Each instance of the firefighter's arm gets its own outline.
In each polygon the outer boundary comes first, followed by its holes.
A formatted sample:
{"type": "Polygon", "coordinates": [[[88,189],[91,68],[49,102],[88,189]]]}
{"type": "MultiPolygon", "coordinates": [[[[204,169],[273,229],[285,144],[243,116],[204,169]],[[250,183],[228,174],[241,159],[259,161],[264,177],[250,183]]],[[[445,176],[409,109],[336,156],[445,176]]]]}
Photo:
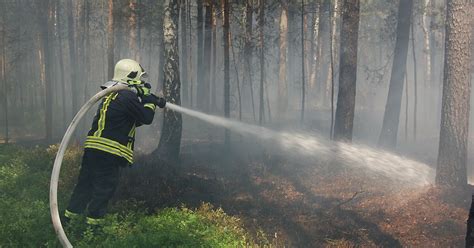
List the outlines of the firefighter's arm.
{"type": "Polygon", "coordinates": [[[127,101],[125,105],[130,116],[134,118],[137,124],[143,124],[148,125],[152,123],[154,117],[156,106],[151,100],[150,96],[142,96],[142,101],[140,101],[138,97],[134,92],[130,91],[124,91],[124,97],[127,101]]]}

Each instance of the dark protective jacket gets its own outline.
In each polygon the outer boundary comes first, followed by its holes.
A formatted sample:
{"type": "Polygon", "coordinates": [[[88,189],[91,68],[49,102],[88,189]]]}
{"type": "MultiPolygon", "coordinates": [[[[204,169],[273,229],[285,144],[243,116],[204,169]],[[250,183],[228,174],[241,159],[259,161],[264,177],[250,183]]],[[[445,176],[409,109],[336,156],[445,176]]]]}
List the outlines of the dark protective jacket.
{"type": "Polygon", "coordinates": [[[113,92],[103,99],[93,120],[92,126],[89,132],[84,145],[85,149],[94,149],[99,150],[124,158],[131,164],[133,163],[133,154],[135,134],[135,128],[144,124],[151,124],[153,120],[156,106],[151,100],[149,96],[143,96],[139,98],[132,90],[122,90],[117,92],[113,92]]]}

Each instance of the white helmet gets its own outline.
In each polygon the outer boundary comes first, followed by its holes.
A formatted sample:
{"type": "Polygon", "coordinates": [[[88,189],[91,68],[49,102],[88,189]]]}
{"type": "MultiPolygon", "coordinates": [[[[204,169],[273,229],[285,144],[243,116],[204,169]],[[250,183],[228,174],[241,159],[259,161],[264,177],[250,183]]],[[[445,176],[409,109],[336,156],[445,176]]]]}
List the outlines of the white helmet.
{"type": "Polygon", "coordinates": [[[139,81],[143,78],[144,78],[148,77],[145,71],[138,62],[135,61],[131,59],[122,59],[116,63],[114,71],[113,81],[125,83],[129,83],[132,81],[139,81]]]}

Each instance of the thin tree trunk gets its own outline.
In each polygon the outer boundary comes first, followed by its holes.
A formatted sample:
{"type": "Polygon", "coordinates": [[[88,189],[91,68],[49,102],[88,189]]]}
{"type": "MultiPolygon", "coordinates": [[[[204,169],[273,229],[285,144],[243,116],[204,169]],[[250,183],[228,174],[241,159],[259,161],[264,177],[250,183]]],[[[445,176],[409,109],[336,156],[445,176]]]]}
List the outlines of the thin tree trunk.
{"type": "MultiPolygon", "coordinates": [[[[85,12],[84,14],[85,18],[84,23],[84,31],[85,29],[84,36],[84,44],[85,42],[84,49],[84,66],[83,71],[86,72],[84,76],[85,89],[84,90],[84,102],[86,102],[87,101],[89,97],[88,92],[88,88],[90,80],[91,80],[90,75],[92,73],[88,73],[91,71],[90,64],[91,58],[90,47],[91,49],[90,42],[90,4],[92,4],[87,1],[84,1],[84,8],[85,12]]],[[[85,123],[84,124],[86,129],[89,126],[85,123]]]]}
{"type": "Polygon", "coordinates": [[[184,106],[187,106],[189,104],[188,81],[188,53],[187,30],[187,7],[186,9],[187,4],[187,0],[181,0],[180,4],[181,26],[181,36],[180,34],[181,42],[181,59],[182,91],[182,101],[184,106]]]}
{"type": "Polygon", "coordinates": [[[264,83],[265,79],[264,48],[264,17],[265,0],[260,0],[259,18],[260,38],[260,90],[259,94],[260,94],[259,100],[260,98],[259,111],[259,125],[262,125],[264,121],[264,83]]]}
{"type": "Polygon", "coordinates": [[[409,89],[408,85],[407,74],[405,74],[405,110],[405,141],[408,142],[408,127],[409,109],[409,89]]]}
{"type": "Polygon", "coordinates": [[[288,103],[288,97],[287,74],[287,64],[288,42],[288,14],[287,16],[288,8],[288,4],[285,0],[283,3],[282,1],[280,20],[279,50],[280,51],[279,58],[279,68],[278,99],[277,103],[278,109],[278,113],[280,120],[286,116],[288,103]]]}
{"type": "Polygon", "coordinates": [[[212,20],[213,4],[210,0],[206,0],[205,5],[205,9],[206,11],[205,16],[204,39],[204,43],[203,66],[203,73],[202,75],[203,79],[203,83],[202,87],[203,93],[202,97],[206,97],[203,100],[203,110],[209,111],[210,107],[210,97],[211,99],[210,90],[210,77],[211,63],[212,55],[211,57],[212,41],[212,20]]]}
{"type": "Polygon", "coordinates": [[[314,89],[316,84],[317,69],[317,61],[319,60],[319,56],[317,54],[319,44],[318,42],[320,34],[319,33],[320,19],[321,13],[320,4],[320,0],[316,0],[315,3],[315,13],[313,13],[312,29],[311,50],[310,76],[309,81],[309,85],[310,89],[314,89]]]}
{"type": "Polygon", "coordinates": [[[188,76],[189,80],[189,106],[195,107],[193,99],[194,93],[194,89],[195,77],[192,77],[195,75],[194,70],[195,70],[193,56],[193,35],[192,36],[193,31],[192,27],[191,8],[191,1],[187,1],[187,18],[189,29],[189,37],[188,35],[189,41],[189,63],[188,61],[189,69],[189,74],[187,74],[192,76],[188,76]]]}
{"type": "Polygon", "coordinates": [[[343,7],[342,25],[341,32],[341,47],[345,47],[341,50],[340,63],[339,89],[335,121],[334,134],[334,139],[337,140],[352,141],[352,135],[355,104],[357,69],[358,30],[359,28],[359,14],[360,4],[359,0],[344,0],[343,7]]]}
{"type": "Polygon", "coordinates": [[[302,93],[301,106],[301,123],[302,125],[304,120],[305,102],[305,52],[304,29],[304,22],[305,24],[304,18],[305,14],[304,13],[305,9],[304,8],[304,0],[302,0],[301,7],[301,36],[302,34],[301,41],[301,56],[302,62],[301,60],[302,78],[302,90],[301,95],[302,93]]]}
{"type": "Polygon", "coordinates": [[[129,53],[132,59],[139,60],[137,45],[137,25],[136,4],[137,6],[136,0],[129,0],[129,2],[128,6],[130,10],[130,15],[128,19],[129,37],[129,53]]]}
{"type": "Polygon", "coordinates": [[[114,63],[115,65],[114,56],[114,7],[113,0],[108,0],[108,14],[107,35],[107,66],[107,77],[109,80],[112,79],[114,72],[114,63]]]}
{"type": "Polygon", "coordinates": [[[256,114],[254,96],[253,86],[252,71],[252,34],[253,30],[252,26],[253,16],[253,11],[252,0],[246,0],[246,7],[245,36],[245,44],[244,51],[246,71],[247,73],[243,75],[248,77],[244,79],[244,82],[248,82],[250,90],[250,94],[252,107],[253,118],[256,122],[256,114]]]}
{"type": "MultiPolygon", "coordinates": [[[[3,89],[3,102],[4,110],[5,128],[4,133],[5,131],[5,143],[9,143],[9,134],[8,103],[8,90],[6,78],[5,73],[6,75],[6,39],[5,41],[6,33],[6,19],[4,13],[2,16],[2,53],[1,65],[3,89]]],[[[2,2],[0,6],[4,4],[3,2],[2,2]]]]}
{"type": "MultiPolygon", "coordinates": [[[[163,38],[164,44],[164,81],[163,85],[164,95],[167,102],[179,105],[181,104],[180,97],[179,60],[178,42],[179,8],[178,0],[165,0],[164,13],[163,30],[164,34],[163,38]]],[[[162,159],[171,161],[175,161],[179,158],[182,130],[182,119],[181,114],[173,111],[166,108],[164,111],[163,123],[162,130],[158,147],[155,152],[162,159]]]]}
{"type": "MultiPolygon", "coordinates": [[[[422,27],[422,28],[424,36],[424,53],[426,62],[425,73],[426,71],[425,78],[425,87],[427,84],[428,80],[430,80],[431,76],[431,63],[432,63],[430,55],[430,27],[428,21],[428,16],[431,4],[429,2],[433,0],[424,0],[423,3],[422,27]]],[[[415,98],[416,100],[416,95],[415,98]]],[[[416,141],[416,136],[415,139],[416,141]]]]}
{"type": "MultiPolygon", "coordinates": [[[[56,22],[57,26],[58,41],[59,53],[60,77],[61,92],[62,100],[62,109],[63,114],[62,123],[63,123],[62,128],[64,129],[67,127],[66,98],[65,84],[64,61],[64,57],[62,39],[63,41],[62,32],[62,28],[61,15],[57,14],[56,13],[56,18],[57,18],[56,22]]],[[[55,3],[59,6],[60,1],[59,0],[55,3]]]]}
{"type": "Polygon", "coordinates": [[[388,95],[385,110],[382,129],[379,139],[379,146],[387,148],[393,148],[397,145],[397,140],[400,112],[401,104],[401,100],[403,92],[404,79],[406,72],[406,67],[409,38],[410,27],[412,16],[413,0],[400,0],[398,15],[397,36],[395,47],[394,57],[388,95]]]}
{"type": "MultiPolygon", "coordinates": [[[[265,97],[267,105],[268,113],[268,122],[272,122],[272,118],[271,111],[270,101],[269,98],[270,98],[268,93],[265,93],[265,97]]],[[[268,82],[265,80],[264,84],[265,90],[264,90],[265,92],[269,92],[268,87],[268,82]]]]}
{"type": "Polygon", "coordinates": [[[447,9],[445,47],[444,72],[442,106],[441,124],[438,159],[436,177],[436,184],[441,185],[464,187],[467,183],[467,173],[466,169],[469,121],[470,105],[470,93],[471,89],[470,74],[471,41],[470,10],[469,1],[461,0],[448,0],[447,9]]]}
{"type": "Polygon", "coordinates": [[[203,50],[204,52],[203,28],[203,0],[197,0],[197,72],[196,77],[197,75],[196,90],[197,90],[196,97],[197,109],[204,111],[208,111],[205,108],[205,102],[207,97],[205,93],[205,83],[203,75],[204,73],[204,55],[203,50]]]}
{"type": "Polygon", "coordinates": [[[213,8],[212,19],[212,59],[211,72],[212,70],[211,77],[211,111],[214,112],[216,111],[217,102],[216,101],[216,88],[217,66],[217,23],[216,8],[213,8]]]}
{"type": "Polygon", "coordinates": [[[415,37],[414,28],[414,24],[413,22],[411,26],[412,46],[412,52],[414,67],[413,78],[414,76],[414,104],[413,123],[413,137],[414,141],[416,141],[417,131],[417,111],[418,105],[417,107],[418,101],[418,96],[417,87],[418,83],[417,78],[417,64],[415,48],[415,37]]]}
{"type": "Polygon", "coordinates": [[[52,33],[52,29],[53,23],[52,18],[52,12],[50,0],[47,0],[42,6],[46,11],[47,14],[41,13],[39,17],[40,21],[40,24],[43,29],[40,35],[41,42],[42,56],[41,66],[44,70],[45,100],[45,115],[46,141],[48,144],[52,143],[53,127],[53,89],[52,85],[53,81],[52,72],[52,65],[50,45],[50,37],[52,33]]]}
{"type": "MultiPolygon", "coordinates": [[[[223,7],[224,11],[223,16],[224,14],[223,20],[224,20],[223,24],[224,54],[224,114],[226,118],[230,118],[230,65],[229,56],[230,36],[229,27],[230,29],[229,21],[230,17],[229,4],[229,0],[222,0],[223,7]]],[[[225,145],[228,146],[230,145],[230,132],[227,128],[225,131],[225,145]]]]}
{"type": "Polygon", "coordinates": [[[77,63],[75,35],[73,8],[74,8],[73,4],[74,0],[67,0],[68,22],[68,41],[69,51],[71,78],[71,87],[72,109],[73,117],[78,109],[79,102],[78,104],[78,96],[77,92],[78,88],[77,72],[78,68],[77,67],[77,63]]]}
{"type": "Polygon", "coordinates": [[[240,59],[237,59],[235,53],[233,43],[231,39],[229,39],[231,48],[233,61],[234,63],[234,67],[237,85],[238,102],[239,110],[239,120],[242,120],[242,101],[241,92],[239,75],[239,71],[237,67],[237,62],[238,60],[240,65],[240,59]]]}
{"type": "MultiPolygon", "coordinates": [[[[333,101],[334,97],[334,92],[333,88],[334,82],[334,73],[335,75],[334,66],[334,61],[338,61],[338,57],[335,52],[336,50],[335,46],[337,45],[337,21],[339,13],[340,5],[340,0],[335,0],[334,5],[332,9],[332,14],[330,18],[331,26],[329,27],[330,31],[330,42],[329,46],[330,54],[330,63],[329,68],[326,79],[326,83],[325,94],[328,95],[330,94],[331,101],[333,101]]],[[[331,106],[334,104],[331,102],[331,106]]]]}

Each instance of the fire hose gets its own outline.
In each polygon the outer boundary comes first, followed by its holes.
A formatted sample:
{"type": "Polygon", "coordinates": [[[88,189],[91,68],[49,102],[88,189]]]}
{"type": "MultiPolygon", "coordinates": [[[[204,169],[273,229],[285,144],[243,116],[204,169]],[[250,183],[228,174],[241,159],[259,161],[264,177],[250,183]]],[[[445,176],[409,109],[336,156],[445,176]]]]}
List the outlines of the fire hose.
{"type": "MultiPolygon", "coordinates": [[[[64,155],[73,134],[78,124],[87,112],[89,110],[100,100],[111,93],[123,90],[130,90],[130,85],[114,83],[114,84],[103,87],[103,89],[87,101],[80,109],[71,122],[66,132],[63,137],[57,152],[52,171],[50,183],[50,211],[54,229],[59,240],[63,247],[71,248],[72,246],[65,233],[60,218],[58,207],[57,194],[59,176],[64,155]]],[[[158,100],[164,101],[164,100],[153,95],[158,100]]]]}

